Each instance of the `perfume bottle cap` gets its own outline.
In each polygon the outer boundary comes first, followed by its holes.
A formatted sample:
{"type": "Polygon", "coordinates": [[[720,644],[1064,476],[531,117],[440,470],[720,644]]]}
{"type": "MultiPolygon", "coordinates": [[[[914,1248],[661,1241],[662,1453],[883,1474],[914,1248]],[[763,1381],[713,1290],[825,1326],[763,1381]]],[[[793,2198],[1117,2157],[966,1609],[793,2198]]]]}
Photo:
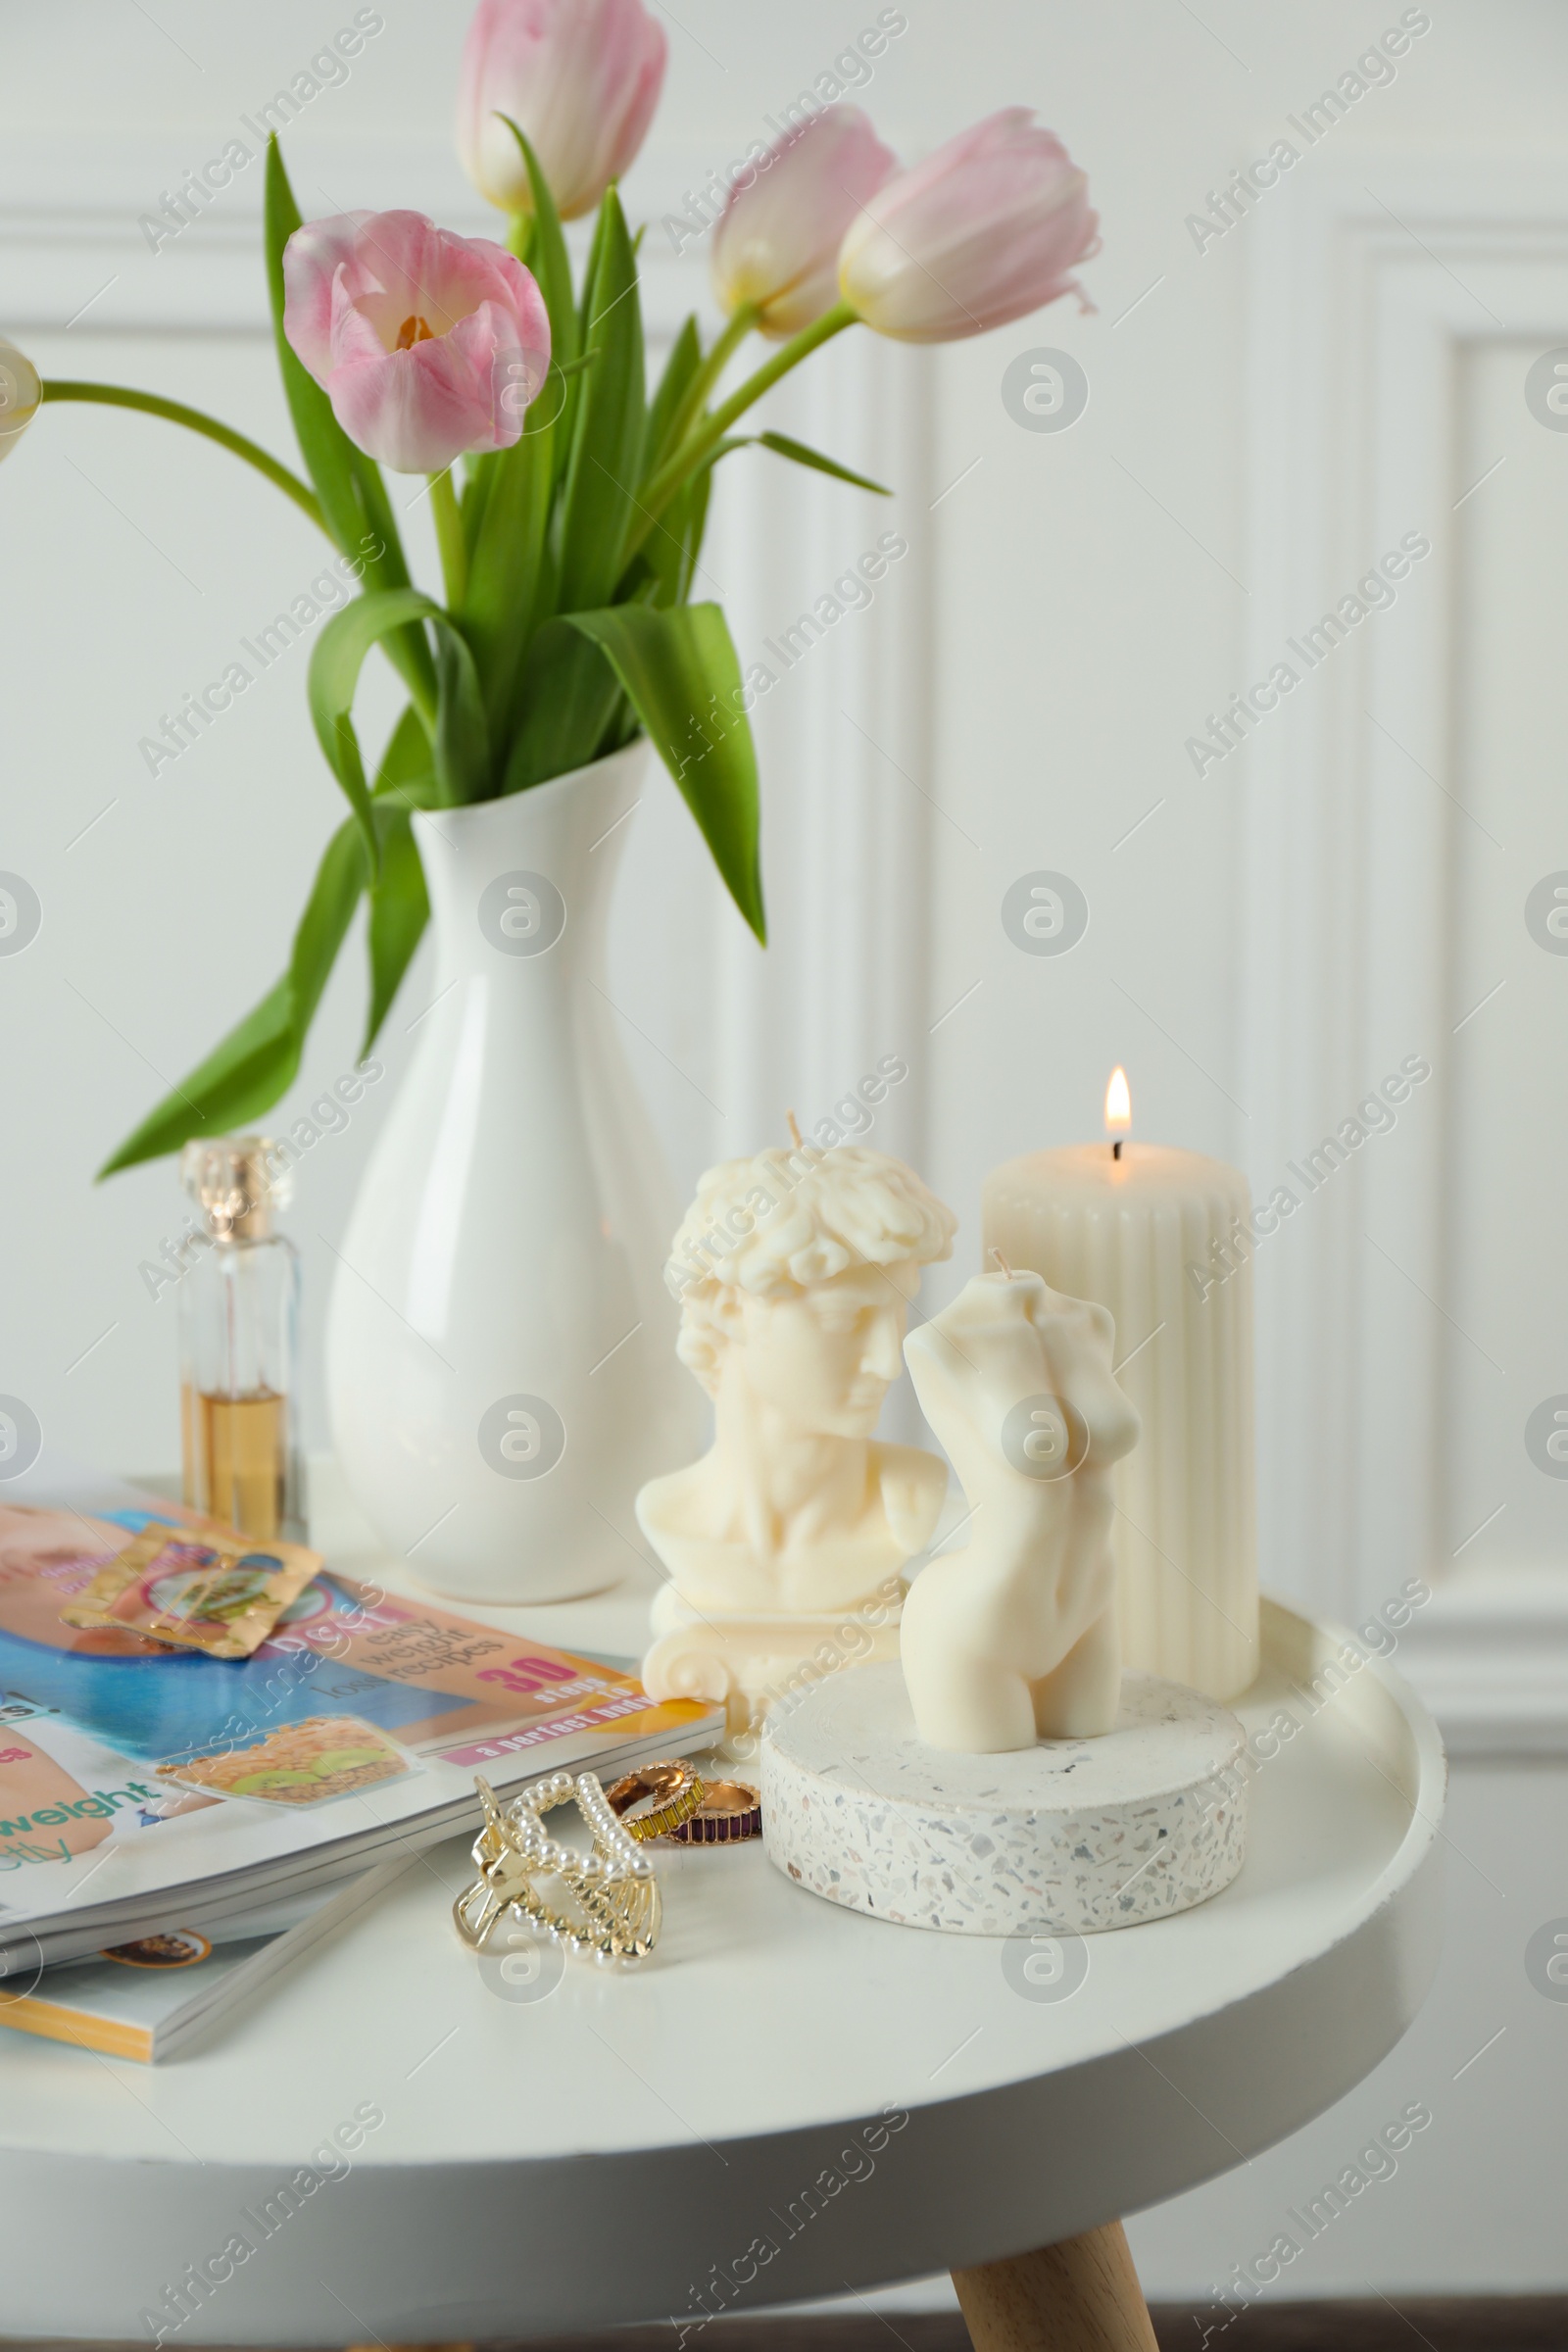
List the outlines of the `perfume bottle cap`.
{"type": "Polygon", "coordinates": [[[248,1135],[213,1141],[187,1141],[181,1154],[180,1171],[183,1187],[200,1207],[207,1229],[216,1239],[262,1240],[271,1233],[273,1208],[287,1208],[292,1199],[292,1174],[284,1148],[264,1136],[248,1135]]]}

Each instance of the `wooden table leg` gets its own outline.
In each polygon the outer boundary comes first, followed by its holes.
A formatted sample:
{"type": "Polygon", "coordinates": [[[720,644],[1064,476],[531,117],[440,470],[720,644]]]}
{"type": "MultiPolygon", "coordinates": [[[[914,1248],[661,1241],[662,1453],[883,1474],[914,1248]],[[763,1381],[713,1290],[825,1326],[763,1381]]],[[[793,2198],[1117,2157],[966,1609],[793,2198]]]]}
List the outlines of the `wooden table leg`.
{"type": "Polygon", "coordinates": [[[1156,2341],[1121,2223],[1113,2222],[1057,2244],[952,2275],[975,2352],[1157,2352],[1156,2341]]]}

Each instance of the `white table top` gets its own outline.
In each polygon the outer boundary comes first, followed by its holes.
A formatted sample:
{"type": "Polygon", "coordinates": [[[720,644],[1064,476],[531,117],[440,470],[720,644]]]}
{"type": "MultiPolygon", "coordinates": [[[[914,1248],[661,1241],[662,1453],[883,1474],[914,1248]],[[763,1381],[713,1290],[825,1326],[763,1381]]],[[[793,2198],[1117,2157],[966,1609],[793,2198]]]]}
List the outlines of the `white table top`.
{"type": "MultiPolygon", "coordinates": [[[[1284,1705],[1302,1726],[1255,1775],[1250,1857],[1236,1884],[1198,1911],[1089,1940],[1089,1975],[1068,2000],[1035,2000],[1009,1983],[1000,1942],[895,1928],[836,1909],[789,1885],[756,1846],[662,1854],[665,1927],[656,1959],[629,1977],[571,1961],[546,1999],[512,2001],[490,1989],[447,1919],[450,1898],[469,1874],[463,1842],[435,1848],[370,1912],[270,1989],[209,2049],[156,2071],[7,2033],[0,2036],[0,2207],[7,2219],[7,2331],[141,2339],[192,2265],[209,2279],[173,2344],[448,2341],[755,2307],[992,2258],[1077,2231],[1222,2172],[1329,2106],[1376,2064],[1410,2022],[1435,1970],[1442,1750],[1429,1717],[1393,1672],[1370,1662],[1316,1715],[1299,1692],[1333,1643],[1287,1610],[1267,1609],[1264,1678],[1237,1711],[1261,1727],[1284,1705]],[[362,2143],[307,2190],[294,2177],[360,2111],[362,2143]],[[235,2233],[255,2250],[221,2258],[235,2233]]],[[[484,1615],[549,1641],[625,1654],[640,1646],[652,1578],[634,1567],[624,1586],[592,1601],[484,1615]]],[[[372,1572],[342,1521],[318,1533],[349,1573],[372,1572]]]]}

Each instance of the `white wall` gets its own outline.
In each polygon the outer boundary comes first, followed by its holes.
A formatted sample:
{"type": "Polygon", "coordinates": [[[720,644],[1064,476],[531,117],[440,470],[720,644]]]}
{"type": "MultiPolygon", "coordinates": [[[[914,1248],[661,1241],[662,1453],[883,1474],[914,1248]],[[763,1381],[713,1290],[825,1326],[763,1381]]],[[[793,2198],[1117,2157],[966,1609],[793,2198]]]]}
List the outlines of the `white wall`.
{"type": "MultiPolygon", "coordinates": [[[[791,396],[799,431],[896,480],[911,555],[886,592],[761,707],[774,946],[764,961],[739,932],[671,790],[641,811],[616,929],[614,989],[678,1177],[826,1107],[878,1053],[906,1054],[914,1074],[883,1130],[958,1208],[966,1269],[984,1171],[1006,1153],[1095,1132],[1106,1070],[1128,1064],[1141,1132],[1240,1160],[1262,1188],[1404,1053],[1431,1054],[1437,1083],[1259,1262],[1264,1535],[1273,1581],[1339,1609],[1391,1589],[1398,1556],[1444,1587],[1408,1651],[1469,1757],[1454,1792],[1453,1940],[1435,2001],[1382,2076],[1288,2146],[1137,2228],[1152,2292],[1201,2292],[1408,2080],[1444,2126],[1298,2278],[1298,2290],[1568,2284],[1548,2178],[1548,2090],[1568,2017],[1524,1983],[1528,1933],[1567,1907],[1561,1771],[1527,1758],[1568,1746],[1567,1492],[1524,1455],[1525,1415],[1568,1381],[1560,1239],[1562,991],[1568,972],[1523,930],[1526,892],[1568,858],[1556,760],[1565,596],[1556,552],[1568,444],[1524,410],[1524,369],[1568,333],[1567,17],[1547,0],[1433,0],[1431,28],[1245,221],[1198,252],[1185,219],[1401,16],[1399,5],[913,0],[864,98],[884,134],[909,155],[1000,103],[1037,103],[1091,172],[1105,248],[1086,273],[1095,299],[930,357],[845,345],[791,396]],[[1409,491],[1436,542],[1433,569],[1243,752],[1196,776],[1184,743],[1379,547],[1385,503],[1409,491]],[[1059,961],[1018,956],[997,918],[1007,883],[1040,865],[1073,873],[1093,908],[1087,939],[1059,961]],[[1043,345],[1078,356],[1092,398],[1070,432],[1023,433],[999,397],[1007,362],[1043,345]],[[1450,2082],[1500,2021],[1504,2039],[1450,2082]]],[[[150,1299],[135,1271],[179,1215],[167,1164],[89,1188],[102,1153],[271,979],[336,804],[287,661],[175,767],[149,777],[136,739],[317,569],[307,526],[223,456],[144,420],[71,410],[45,416],[2,471],[0,866],[30,878],[46,909],[39,939],[0,966],[0,1389],[32,1401],[51,1444],[125,1469],[175,1456],[172,1303],[150,1299]]],[[[135,218],[299,68],[351,8],[76,4],[0,22],[0,320],[53,372],[121,376],[216,409],[282,451],[289,441],[265,339],[256,241],[260,171],[155,257],[135,218]]],[[[463,0],[392,0],[347,85],[318,97],[287,145],[306,209],[409,203],[480,226],[445,139],[463,0]]],[[[627,195],[654,221],[823,69],[876,9],[800,0],[788,11],[682,0],[661,123],[627,195]]],[[[736,460],[709,551],[744,651],[797,611],[885,524],[869,500],[768,475],[736,460]]],[[[416,970],[388,1028],[389,1080],[307,1162],[294,1222],[318,1310],[354,1186],[424,997],[416,970]]],[[[363,982],[351,956],[331,988],[289,1117],[353,1058],[363,982]]],[[[654,227],[649,249],[656,315],[705,299],[700,252],[677,262],[654,227]]]]}

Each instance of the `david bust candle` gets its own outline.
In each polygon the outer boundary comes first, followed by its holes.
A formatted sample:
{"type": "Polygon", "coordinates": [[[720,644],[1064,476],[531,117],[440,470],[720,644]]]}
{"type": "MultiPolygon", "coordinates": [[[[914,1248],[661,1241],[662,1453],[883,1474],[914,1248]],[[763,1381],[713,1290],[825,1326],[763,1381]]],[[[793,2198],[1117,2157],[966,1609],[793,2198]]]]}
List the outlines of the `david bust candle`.
{"type": "Polygon", "coordinates": [[[1246,1177],[1223,1162],[1176,1149],[1126,1141],[1043,1150],[1003,1164],[987,1178],[983,1196],[984,1249],[1038,1274],[1055,1291],[1106,1306],[1114,1317],[1116,1380],[1142,1418],[1143,1442],[1115,1466],[1111,1548],[1116,1561],[1124,1662],[1228,1701],[1251,1685],[1258,1663],[1253,1402],[1252,1287],[1250,1250],[1232,1239],[1250,1216],[1246,1177]]]}

